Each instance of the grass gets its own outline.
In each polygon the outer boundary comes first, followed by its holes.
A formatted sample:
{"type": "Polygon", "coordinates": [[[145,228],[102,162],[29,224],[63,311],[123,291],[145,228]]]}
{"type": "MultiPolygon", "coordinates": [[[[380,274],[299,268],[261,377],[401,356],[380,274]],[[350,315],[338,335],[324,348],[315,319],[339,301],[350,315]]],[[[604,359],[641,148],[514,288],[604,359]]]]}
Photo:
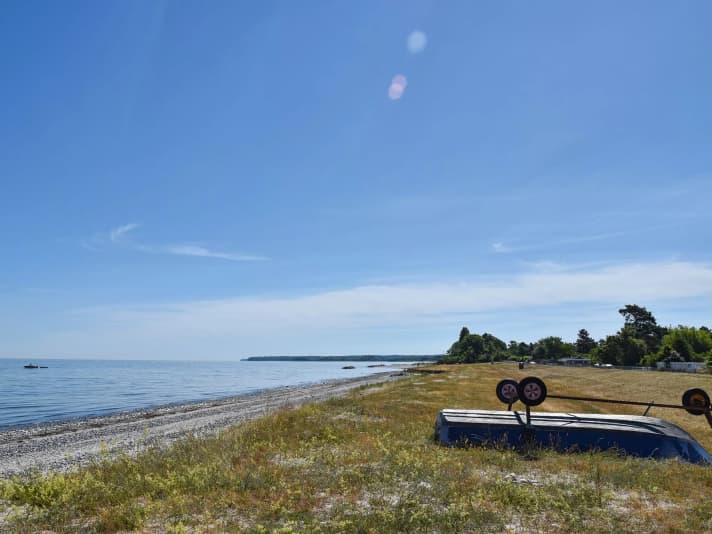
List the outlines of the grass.
{"type": "MultiPolygon", "coordinates": [[[[519,371],[512,364],[447,366],[444,374],[418,375],[393,383],[359,389],[349,396],[278,413],[232,428],[213,438],[184,440],[169,448],[111,461],[107,460],[72,473],[0,481],[0,496],[8,509],[1,529],[9,531],[96,532],[134,531],[163,532],[245,531],[250,532],[689,532],[712,531],[712,468],[671,461],[662,462],[620,457],[604,453],[560,454],[542,449],[527,458],[507,449],[448,449],[432,441],[434,419],[440,408],[502,409],[494,394],[495,384],[503,377],[522,378],[532,373],[544,379],[551,393],[679,403],[681,392],[690,387],[712,388],[712,376],[650,372],[544,367],[519,371]]],[[[653,409],[649,415],[663,417],[683,427],[712,451],[712,433],[703,417],[692,417],[682,410],[653,409]]],[[[541,410],[642,413],[635,408],[550,399],[540,406],[541,410]]]]}

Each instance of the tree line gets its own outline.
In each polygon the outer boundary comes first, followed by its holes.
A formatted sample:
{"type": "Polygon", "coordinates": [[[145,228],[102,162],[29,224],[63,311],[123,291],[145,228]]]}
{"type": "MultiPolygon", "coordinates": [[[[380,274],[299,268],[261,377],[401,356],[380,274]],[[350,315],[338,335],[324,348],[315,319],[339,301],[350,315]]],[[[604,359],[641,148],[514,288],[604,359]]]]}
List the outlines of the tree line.
{"type": "Polygon", "coordinates": [[[706,326],[694,327],[681,325],[668,327],[660,326],[652,313],[644,307],[629,304],[618,310],[623,318],[623,325],[616,333],[599,340],[593,339],[585,328],[580,329],[575,343],[567,342],[556,336],[549,336],[532,343],[513,340],[508,343],[489,333],[474,334],[466,327],[462,328],[458,337],[441,360],[442,363],[471,363],[504,360],[556,360],[569,357],[586,357],[597,363],[627,366],[654,366],[659,361],[683,361],[706,362],[712,367],[712,331],[706,326]]]}

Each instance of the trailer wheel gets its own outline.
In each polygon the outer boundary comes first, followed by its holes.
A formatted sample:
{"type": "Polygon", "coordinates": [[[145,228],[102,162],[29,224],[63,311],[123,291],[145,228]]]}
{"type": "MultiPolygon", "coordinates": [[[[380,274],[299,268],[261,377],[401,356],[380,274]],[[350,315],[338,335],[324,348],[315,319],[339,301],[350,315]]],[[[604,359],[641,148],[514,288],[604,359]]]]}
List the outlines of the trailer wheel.
{"type": "Polygon", "coordinates": [[[547,390],[546,386],[542,380],[536,377],[527,377],[520,381],[517,387],[517,392],[520,400],[527,406],[536,406],[542,403],[545,399],[547,395],[547,390]]]}
{"type": "Polygon", "coordinates": [[[682,403],[688,413],[695,415],[702,415],[709,409],[711,404],[709,395],[703,390],[699,388],[693,388],[684,392],[682,399],[682,403]],[[687,408],[690,406],[694,406],[696,408],[687,408]]]}
{"type": "Polygon", "coordinates": [[[517,388],[518,384],[516,380],[508,378],[500,381],[496,387],[496,394],[498,399],[503,403],[508,405],[514,403],[518,398],[517,388]]]}

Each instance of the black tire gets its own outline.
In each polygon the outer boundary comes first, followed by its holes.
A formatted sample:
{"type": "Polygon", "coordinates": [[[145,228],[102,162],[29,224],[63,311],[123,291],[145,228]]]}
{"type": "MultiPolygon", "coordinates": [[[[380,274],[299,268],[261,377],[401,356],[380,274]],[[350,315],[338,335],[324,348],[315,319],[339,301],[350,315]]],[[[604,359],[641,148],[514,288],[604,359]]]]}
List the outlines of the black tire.
{"type": "Polygon", "coordinates": [[[699,388],[693,388],[684,392],[682,399],[682,403],[688,413],[695,415],[702,415],[709,409],[711,404],[709,395],[703,390],[699,388]],[[686,408],[689,406],[694,406],[700,408],[686,408]]]}
{"type": "Polygon", "coordinates": [[[547,390],[546,386],[542,380],[536,377],[527,377],[520,381],[517,387],[518,398],[527,406],[536,406],[542,403],[546,398],[547,394],[547,390]]]}
{"type": "Polygon", "coordinates": [[[512,404],[518,400],[518,384],[516,380],[508,378],[509,379],[504,379],[499,382],[496,387],[496,394],[498,399],[505,404],[512,404]]]}

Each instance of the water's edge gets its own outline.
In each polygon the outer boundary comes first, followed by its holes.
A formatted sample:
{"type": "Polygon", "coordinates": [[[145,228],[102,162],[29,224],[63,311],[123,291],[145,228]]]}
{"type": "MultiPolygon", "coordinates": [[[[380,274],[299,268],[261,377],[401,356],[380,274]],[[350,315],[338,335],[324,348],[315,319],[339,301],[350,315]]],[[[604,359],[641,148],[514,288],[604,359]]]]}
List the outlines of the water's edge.
{"type": "Polygon", "coordinates": [[[161,448],[187,436],[204,437],[215,435],[232,426],[267,415],[281,409],[297,407],[307,403],[318,402],[342,395],[361,387],[401,379],[406,376],[406,372],[383,372],[378,374],[325,381],[310,385],[282,387],[215,400],[158,407],[148,410],[136,410],[108,416],[91,417],[72,421],[45,423],[26,428],[0,431],[0,477],[57,471],[62,472],[90,464],[97,460],[105,460],[124,454],[134,455],[157,447],[161,448]]]}
{"type": "Polygon", "coordinates": [[[81,360],[57,360],[42,362],[50,366],[46,369],[24,369],[22,360],[0,360],[0,429],[25,428],[46,423],[77,420],[192,403],[207,402],[260,392],[277,387],[313,384],[328,380],[353,378],[401,368],[403,364],[384,363],[380,366],[358,364],[346,366],[341,362],[220,362],[81,360]]]}
{"type": "Polygon", "coordinates": [[[79,428],[104,426],[129,421],[151,418],[160,415],[165,415],[173,413],[186,413],[203,408],[216,407],[233,403],[240,400],[258,397],[267,393],[274,393],[319,385],[327,385],[348,384],[366,378],[374,378],[378,382],[380,377],[395,376],[400,374],[393,371],[361,375],[351,378],[339,378],[272,387],[267,387],[227,396],[222,396],[211,399],[178,401],[164,404],[158,404],[101,414],[94,414],[15,425],[0,425],[0,443],[4,435],[17,431],[24,434],[40,435],[44,436],[54,434],[60,428],[62,433],[73,427],[79,428]]]}

